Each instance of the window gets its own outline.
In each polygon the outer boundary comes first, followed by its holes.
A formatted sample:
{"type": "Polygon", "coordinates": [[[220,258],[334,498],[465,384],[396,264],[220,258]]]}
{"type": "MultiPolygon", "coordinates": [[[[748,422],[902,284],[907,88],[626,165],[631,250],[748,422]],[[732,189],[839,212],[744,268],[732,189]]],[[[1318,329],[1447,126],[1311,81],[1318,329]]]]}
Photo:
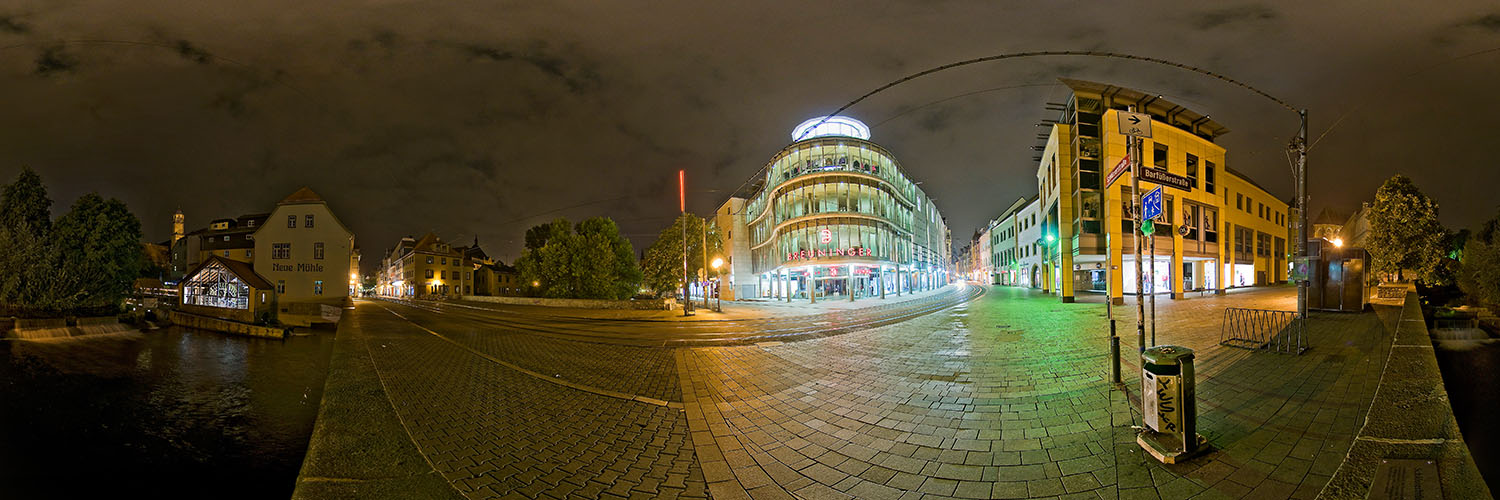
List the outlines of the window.
{"type": "Polygon", "coordinates": [[[272,248],[273,252],[272,259],[290,259],[290,243],[273,243],[272,248]]]}
{"type": "Polygon", "coordinates": [[[315,242],[313,248],[313,258],[320,260],[324,258],[324,242],[315,242]]]}
{"type": "Polygon", "coordinates": [[[253,256],[253,250],[251,250],[247,249],[245,252],[245,257],[249,258],[253,256]]]}
{"type": "Polygon", "coordinates": [[[1156,142],[1154,145],[1153,166],[1158,169],[1164,171],[1168,169],[1168,161],[1167,159],[1169,152],[1168,146],[1156,142]]]}
{"type": "Polygon", "coordinates": [[[305,228],[314,228],[314,214],[307,214],[305,217],[305,228]]]}
{"type": "Polygon", "coordinates": [[[464,275],[464,279],[467,280],[471,280],[472,278],[472,273],[468,272],[465,272],[464,275]]]}
{"type": "Polygon", "coordinates": [[[313,287],[313,295],[322,295],[323,289],[323,280],[315,280],[313,287]]]}
{"type": "Polygon", "coordinates": [[[442,261],[442,265],[447,265],[448,263],[448,259],[446,258],[442,258],[441,261],[442,261]]]}
{"type": "Polygon", "coordinates": [[[255,225],[255,220],[252,219],[247,221],[247,227],[254,227],[255,225]]]}
{"type": "Polygon", "coordinates": [[[230,251],[226,250],[224,251],[223,252],[223,256],[227,258],[228,257],[230,257],[230,251]]]}
{"type": "Polygon", "coordinates": [[[296,215],[287,215],[287,228],[296,228],[296,215]]]}
{"type": "Polygon", "coordinates": [[[1215,166],[1212,161],[1205,162],[1204,181],[1204,188],[1206,192],[1211,194],[1215,192],[1215,166]]]}
{"type": "Polygon", "coordinates": [[[1244,198],[1242,194],[1236,194],[1236,209],[1244,210],[1243,209],[1244,198]]]}
{"type": "Polygon", "coordinates": [[[434,257],[430,256],[426,256],[426,263],[430,265],[434,263],[434,257]]]}
{"type": "Polygon", "coordinates": [[[226,242],[231,240],[229,235],[224,235],[222,239],[222,240],[226,242]]]}
{"type": "Polygon", "coordinates": [[[434,271],[431,269],[427,269],[425,273],[425,278],[430,279],[434,277],[434,271]]]}
{"type": "Polygon", "coordinates": [[[285,293],[285,284],[284,280],[278,280],[277,282],[276,289],[279,294],[285,293]]]}
{"type": "Polygon", "coordinates": [[[263,291],[260,294],[260,302],[261,304],[265,304],[267,300],[267,293],[263,291]]]}
{"type": "Polygon", "coordinates": [[[447,279],[447,272],[445,271],[439,271],[439,275],[440,279],[447,279]]]}
{"type": "Polygon", "coordinates": [[[1186,154],[1186,170],[1187,176],[1190,180],[1192,187],[1197,188],[1199,187],[1198,165],[1198,156],[1191,154],[1186,154]]]}

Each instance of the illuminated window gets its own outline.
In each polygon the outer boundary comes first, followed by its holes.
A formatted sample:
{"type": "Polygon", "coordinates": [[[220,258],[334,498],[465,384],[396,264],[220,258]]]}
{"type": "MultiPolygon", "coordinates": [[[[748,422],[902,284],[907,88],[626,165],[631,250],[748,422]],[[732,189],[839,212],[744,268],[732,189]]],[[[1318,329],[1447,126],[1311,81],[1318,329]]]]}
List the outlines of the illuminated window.
{"type": "Polygon", "coordinates": [[[322,295],[323,291],[323,280],[315,280],[313,287],[314,295],[322,295]]]}
{"type": "Polygon", "coordinates": [[[245,249],[245,257],[249,258],[252,257],[253,253],[253,250],[251,250],[247,249],[246,251],[245,249]]]}
{"type": "Polygon", "coordinates": [[[428,269],[427,268],[425,278],[429,279],[433,278],[434,274],[434,272],[432,269],[428,269]]]}
{"type": "Polygon", "coordinates": [[[429,264],[433,264],[434,262],[434,257],[430,256],[426,257],[426,263],[429,264]]]}

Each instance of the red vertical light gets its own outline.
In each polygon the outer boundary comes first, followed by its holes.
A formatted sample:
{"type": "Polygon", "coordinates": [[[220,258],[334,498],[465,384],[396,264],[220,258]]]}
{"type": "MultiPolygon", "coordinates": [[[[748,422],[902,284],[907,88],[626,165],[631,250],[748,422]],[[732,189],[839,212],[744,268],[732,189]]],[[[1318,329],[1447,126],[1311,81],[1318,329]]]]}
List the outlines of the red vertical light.
{"type": "Polygon", "coordinates": [[[680,211],[685,213],[685,170],[679,170],[679,191],[680,211]]]}

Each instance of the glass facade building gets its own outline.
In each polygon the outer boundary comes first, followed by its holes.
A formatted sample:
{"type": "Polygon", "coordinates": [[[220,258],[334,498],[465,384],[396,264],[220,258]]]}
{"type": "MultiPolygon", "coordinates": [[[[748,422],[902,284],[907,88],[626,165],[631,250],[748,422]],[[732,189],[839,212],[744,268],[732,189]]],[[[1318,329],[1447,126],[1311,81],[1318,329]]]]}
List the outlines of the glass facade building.
{"type": "Polygon", "coordinates": [[[735,255],[738,265],[750,264],[736,286],[764,298],[818,300],[828,298],[852,299],[936,288],[946,283],[949,275],[948,246],[950,235],[941,214],[917,184],[909,179],[890,152],[869,140],[868,128],[856,120],[839,116],[813,118],[794,129],[792,143],[773,156],[763,170],[764,179],[753,179],[754,192],[745,197],[735,225],[743,229],[744,245],[725,245],[731,249],[743,248],[749,255],[735,255]]]}

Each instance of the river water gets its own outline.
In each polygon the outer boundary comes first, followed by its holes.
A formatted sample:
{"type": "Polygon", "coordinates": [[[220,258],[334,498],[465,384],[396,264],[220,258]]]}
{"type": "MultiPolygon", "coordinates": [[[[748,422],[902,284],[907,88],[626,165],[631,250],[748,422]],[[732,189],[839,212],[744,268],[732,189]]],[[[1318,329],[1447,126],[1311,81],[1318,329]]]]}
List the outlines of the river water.
{"type": "Polygon", "coordinates": [[[233,336],[175,327],[150,332],[103,335],[36,342],[0,341],[0,498],[288,498],[293,489],[318,410],[334,336],[332,331],[292,337],[284,341],[233,336]]]}
{"type": "Polygon", "coordinates": [[[1435,353],[1454,414],[1469,450],[1492,492],[1500,493],[1500,430],[1494,426],[1495,416],[1500,414],[1500,401],[1495,395],[1500,392],[1500,339],[1478,340],[1439,340],[1435,342],[1435,353]]]}

